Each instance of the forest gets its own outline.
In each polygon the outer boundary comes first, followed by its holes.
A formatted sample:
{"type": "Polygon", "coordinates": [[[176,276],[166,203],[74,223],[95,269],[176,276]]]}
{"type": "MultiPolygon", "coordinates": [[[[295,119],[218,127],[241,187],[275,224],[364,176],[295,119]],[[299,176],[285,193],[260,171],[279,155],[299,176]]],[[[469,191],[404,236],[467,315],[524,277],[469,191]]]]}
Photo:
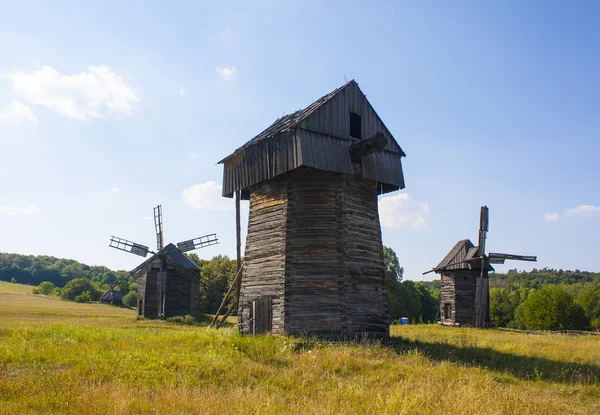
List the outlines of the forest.
{"type": "MultiPolygon", "coordinates": [[[[600,273],[582,271],[558,270],[546,268],[527,272],[512,269],[508,273],[490,273],[490,315],[493,326],[519,329],[548,330],[600,330],[600,273]]],[[[127,271],[115,271],[103,266],[90,266],[73,260],[50,257],[0,253],[0,280],[36,286],[35,292],[81,302],[97,301],[110,284],[122,276],[127,275],[127,271]]],[[[390,320],[395,323],[402,317],[408,317],[412,323],[430,323],[437,321],[439,310],[440,280],[417,282],[404,279],[404,272],[397,255],[390,247],[384,247],[385,285],[388,296],[390,320]]],[[[201,266],[200,281],[201,312],[208,314],[215,313],[236,272],[236,261],[223,255],[216,256],[209,260],[200,259],[195,253],[189,257],[201,266]]],[[[125,293],[124,304],[134,307],[137,299],[137,284],[119,287],[125,293]]]]}

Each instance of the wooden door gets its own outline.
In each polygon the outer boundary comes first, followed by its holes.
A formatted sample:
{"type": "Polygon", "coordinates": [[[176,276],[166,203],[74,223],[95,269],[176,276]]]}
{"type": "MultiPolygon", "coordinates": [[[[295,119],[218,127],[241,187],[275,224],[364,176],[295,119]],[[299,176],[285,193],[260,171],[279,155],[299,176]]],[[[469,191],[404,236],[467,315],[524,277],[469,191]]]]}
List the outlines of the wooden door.
{"type": "Polygon", "coordinates": [[[271,331],[272,327],[272,301],[269,297],[264,299],[259,299],[253,300],[252,307],[252,335],[263,334],[271,331]]]}

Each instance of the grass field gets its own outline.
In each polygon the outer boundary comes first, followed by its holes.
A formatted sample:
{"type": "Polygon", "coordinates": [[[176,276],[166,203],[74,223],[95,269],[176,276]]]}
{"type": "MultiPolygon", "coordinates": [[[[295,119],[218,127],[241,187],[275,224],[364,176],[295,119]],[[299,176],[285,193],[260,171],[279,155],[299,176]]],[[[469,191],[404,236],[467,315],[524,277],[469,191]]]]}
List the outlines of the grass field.
{"type": "Polygon", "coordinates": [[[98,304],[78,304],[29,294],[30,288],[14,284],[0,283],[0,413],[13,414],[42,413],[105,414],[109,413],[306,414],[370,413],[379,414],[443,413],[448,414],[566,414],[600,414],[600,336],[530,335],[497,331],[420,326],[391,327],[395,346],[332,344],[273,336],[241,337],[230,327],[218,330],[159,321],[136,320],[134,311],[98,304]]]}

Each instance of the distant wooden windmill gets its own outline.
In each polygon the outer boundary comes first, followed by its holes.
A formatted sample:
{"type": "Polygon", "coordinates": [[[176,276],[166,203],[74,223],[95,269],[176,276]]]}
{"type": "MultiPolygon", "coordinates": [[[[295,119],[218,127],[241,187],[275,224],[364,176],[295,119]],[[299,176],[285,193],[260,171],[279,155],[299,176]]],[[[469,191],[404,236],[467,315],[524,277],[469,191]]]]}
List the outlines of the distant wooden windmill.
{"type": "Polygon", "coordinates": [[[154,210],[154,217],[157,245],[157,252],[150,251],[148,247],[122,238],[111,236],[110,243],[111,247],[144,257],[152,253],[151,257],[135,268],[127,276],[117,280],[111,285],[111,289],[100,298],[108,301],[115,297],[115,289],[118,285],[138,280],[138,315],[148,318],[164,318],[182,315],[196,315],[199,310],[199,272],[201,268],[183,253],[216,244],[218,240],[215,234],[210,234],[181,242],[176,246],[172,244],[164,245],[162,214],[162,208],[159,204],[154,210]]]}
{"type": "Polygon", "coordinates": [[[502,264],[507,260],[536,261],[538,257],[499,253],[493,253],[485,254],[485,246],[489,223],[489,210],[487,206],[481,206],[478,246],[474,246],[469,239],[459,241],[437,266],[424,274],[435,272],[441,275],[442,280],[440,310],[442,324],[451,325],[471,325],[475,327],[483,327],[489,324],[489,285],[488,272],[494,270],[491,264],[502,264]]]}

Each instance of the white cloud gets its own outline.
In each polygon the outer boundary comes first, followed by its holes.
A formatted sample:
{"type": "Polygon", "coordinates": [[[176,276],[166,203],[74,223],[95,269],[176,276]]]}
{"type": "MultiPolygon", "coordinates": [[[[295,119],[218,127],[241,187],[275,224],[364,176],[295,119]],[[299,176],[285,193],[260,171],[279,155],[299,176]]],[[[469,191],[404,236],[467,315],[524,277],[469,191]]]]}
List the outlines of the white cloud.
{"type": "Polygon", "coordinates": [[[559,221],[560,217],[560,214],[557,212],[554,212],[550,213],[545,213],[543,217],[545,221],[550,222],[554,222],[559,221]]]}
{"type": "Polygon", "coordinates": [[[227,80],[232,79],[235,73],[236,73],[236,69],[233,65],[231,68],[221,68],[217,67],[216,69],[217,73],[222,77],[220,78],[227,80]]]}
{"type": "Polygon", "coordinates": [[[222,197],[222,186],[213,181],[208,182],[192,186],[183,190],[182,196],[184,203],[196,209],[209,210],[234,210],[234,202],[230,199],[222,197]]]}
{"type": "Polygon", "coordinates": [[[425,229],[429,224],[429,217],[430,209],[427,203],[414,201],[408,194],[398,194],[398,195],[387,197],[382,197],[379,201],[379,208],[380,220],[383,227],[395,229],[405,228],[408,229],[425,229]]]}
{"type": "Polygon", "coordinates": [[[182,88],[179,89],[179,93],[181,96],[185,96],[185,90],[182,88]]]}
{"type": "Polygon", "coordinates": [[[110,193],[111,194],[119,193],[120,191],[120,189],[116,187],[112,187],[108,189],[104,192],[108,194],[110,193]]]}
{"type": "Polygon", "coordinates": [[[19,208],[15,206],[0,206],[0,216],[28,216],[37,215],[41,213],[41,209],[37,206],[32,204],[25,208],[19,208]]]}
{"type": "Polygon", "coordinates": [[[584,205],[579,205],[577,207],[565,210],[565,214],[570,215],[588,215],[596,213],[600,213],[600,206],[584,205]]]}
{"type": "Polygon", "coordinates": [[[129,116],[132,112],[132,104],[140,101],[130,87],[126,85],[122,78],[106,66],[90,66],[87,72],[71,75],[62,75],[52,67],[46,66],[30,74],[22,72],[17,72],[12,75],[12,83],[14,91],[33,103],[47,107],[66,117],[79,120],[86,120],[94,118],[103,118],[112,113],[119,113],[129,116]]]}
{"type": "Polygon", "coordinates": [[[19,101],[13,100],[11,103],[0,107],[0,122],[7,122],[18,123],[23,120],[27,121],[31,121],[37,124],[38,120],[29,106],[19,101]]]}

